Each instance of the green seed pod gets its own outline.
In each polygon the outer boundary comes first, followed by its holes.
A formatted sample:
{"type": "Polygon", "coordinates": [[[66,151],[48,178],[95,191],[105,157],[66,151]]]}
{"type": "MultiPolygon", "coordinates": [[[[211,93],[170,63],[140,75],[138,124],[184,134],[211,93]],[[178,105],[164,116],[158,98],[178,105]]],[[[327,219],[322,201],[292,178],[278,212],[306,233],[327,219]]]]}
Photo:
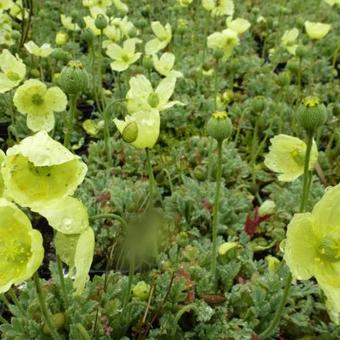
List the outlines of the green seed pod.
{"type": "Polygon", "coordinates": [[[153,108],[157,108],[159,104],[159,97],[157,93],[154,92],[150,94],[148,98],[148,104],[153,108]]]}
{"type": "Polygon", "coordinates": [[[72,95],[78,94],[86,90],[88,83],[88,77],[87,72],[83,69],[83,65],[78,61],[70,61],[68,66],[64,67],[61,73],[60,78],[60,84],[65,93],[72,95]]]}
{"type": "Polygon", "coordinates": [[[219,112],[217,112],[213,113],[207,124],[207,132],[209,136],[214,138],[220,143],[222,143],[225,139],[229,138],[232,132],[232,125],[231,120],[227,117],[227,113],[223,111],[219,112]]]}
{"type": "MultiPolygon", "coordinates": [[[[63,327],[65,323],[65,317],[64,313],[57,313],[53,315],[52,314],[51,321],[54,327],[57,331],[63,327]]],[[[46,335],[51,335],[49,328],[46,323],[45,323],[43,327],[43,333],[46,335]]]]}
{"type": "Polygon", "coordinates": [[[325,105],[321,104],[319,98],[315,97],[306,97],[300,106],[297,111],[297,119],[299,123],[305,130],[309,135],[313,135],[318,127],[322,126],[325,122],[327,118],[327,111],[325,105]]]}
{"type": "Polygon", "coordinates": [[[97,29],[102,30],[106,28],[108,24],[107,20],[104,15],[101,14],[97,15],[97,16],[95,20],[95,25],[97,29]]]}
{"type": "Polygon", "coordinates": [[[127,143],[131,143],[135,141],[137,139],[138,135],[138,126],[136,122],[130,122],[124,129],[122,135],[123,140],[127,143]]]}

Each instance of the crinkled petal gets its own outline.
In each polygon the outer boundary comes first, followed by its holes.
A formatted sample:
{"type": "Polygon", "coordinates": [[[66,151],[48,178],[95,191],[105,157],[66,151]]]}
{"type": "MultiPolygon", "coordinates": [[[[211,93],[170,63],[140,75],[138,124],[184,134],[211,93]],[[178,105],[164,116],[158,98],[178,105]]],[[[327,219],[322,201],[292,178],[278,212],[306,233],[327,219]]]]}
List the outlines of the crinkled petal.
{"type": "Polygon", "coordinates": [[[64,92],[58,87],[52,87],[47,90],[44,100],[51,111],[60,112],[61,112],[65,110],[67,105],[67,98],[64,92]]]}
{"type": "Polygon", "coordinates": [[[314,228],[314,233],[322,237],[330,233],[340,234],[340,184],[337,185],[326,190],[326,192],[320,201],[314,206],[312,214],[316,221],[314,228]]]}
{"type": "Polygon", "coordinates": [[[167,103],[170,98],[173,94],[175,87],[177,78],[175,77],[167,77],[163,79],[162,79],[155,91],[158,95],[159,96],[160,106],[161,106],[167,103]]]}
{"type": "Polygon", "coordinates": [[[77,234],[82,233],[85,229],[89,227],[89,223],[87,210],[85,206],[78,199],[71,197],[66,197],[61,200],[59,200],[50,204],[42,206],[34,210],[42,216],[46,218],[50,226],[56,230],[64,234],[77,234]]]}
{"type": "Polygon", "coordinates": [[[74,287],[76,291],[76,294],[80,294],[84,289],[85,285],[89,278],[89,273],[93,259],[95,243],[95,236],[93,230],[89,226],[80,236],[77,245],[76,249],[74,262],[76,271],[76,274],[74,280],[74,287]]]}
{"type": "Polygon", "coordinates": [[[54,114],[51,110],[47,112],[42,114],[41,113],[37,114],[28,114],[27,117],[27,126],[31,131],[36,132],[41,131],[43,130],[48,132],[51,131],[54,127],[55,123],[55,119],[54,114]]]}
{"type": "Polygon", "coordinates": [[[327,298],[326,305],[329,315],[331,319],[336,325],[340,325],[340,302],[339,304],[340,298],[340,287],[333,287],[324,283],[320,283],[319,281],[319,284],[321,288],[324,292],[327,298]]]}
{"type": "Polygon", "coordinates": [[[296,214],[287,227],[287,237],[284,252],[284,258],[293,275],[296,279],[305,280],[311,278],[314,274],[315,267],[314,263],[317,256],[318,241],[313,232],[313,219],[310,213],[306,213],[302,214],[296,214]]]}

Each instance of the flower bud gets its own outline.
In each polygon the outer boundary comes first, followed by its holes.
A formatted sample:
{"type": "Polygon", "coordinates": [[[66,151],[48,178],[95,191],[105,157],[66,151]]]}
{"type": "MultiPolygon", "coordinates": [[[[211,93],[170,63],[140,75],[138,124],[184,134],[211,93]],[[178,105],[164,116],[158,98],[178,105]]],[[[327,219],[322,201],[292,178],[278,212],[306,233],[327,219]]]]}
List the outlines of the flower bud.
{"type": "Polygon", "coordinates": [[[66,63],[70,61],[72,57],[70,53],[66,51],[61,48],[56,48],[51,54],[52,57],[59,61],[63,61],[61,62],[66,63]]]}
{"type": "Polygon", "coordinates": [[[258,211],[260,217],[267,215],[270,215],[274,213],[275,209],[276,206],[274,201],[270,200],[265,200],[261,205],[258,211]]]}
{"type": "Polygon", "coordinates": [[[186,32],[188,27],[188,23],[187,20],[180,18],[179,20],[178,18],[177,25],[177,29],[178,33],[182,34],[186,32]]]}
{"type": "Polygon", "coordinates": [[[94,39],[94,36],[92,31],[88,28],[86,28],[82,33],[81,38],[89,44],[92,44],[94,39]]]}
{"type": "Polygon", "coordinates": [[[104,15],[101,14],[97,15],[97,16],[95,20],[95,25],[97,29],[102,30],[106,28],[108,23],[107,20],[104,15]]]}
{"type": "Polygon", "coordinates": [[[322,126],[325,122],[327,118],[327,111],[325,105],[321,104],[319,98],[315,97],[306,97],[300,106],[297,111],[297,119],[300,125],[304,128],[306,132],[310,135],[314,134],[318,127],[322,126]]]}
{"type": "Polygon", "coordinates": [[[221,49],[217,49],[215,50],[214,50],[213,54],[216,60],[217,58],[218,60],[222,58],[224,54],[223,50],[221,49]]]}
{"type": "Polygon", "coordinates": [[[134,287],[132,290],[132,292],[133,296],[140,299],[141,300],[145,300],[148,298],[151,286],[143,281],[139,281],[134,287]]]}
{"type": "Polygon", "coordinates": [[[55,41],[57,45],[62,46],[66,44],[68,39],[68,37],[67,33],[63,32],[59,32],[56,34],[56,38],[55,41]]]}
{"type": "Polygon", "coordinates": [[[138,135],[138,127],[137,123],[133,121],[128,124],[127,124],[122,133],[122,137],[125,142],[127,143],[131,143],[135,141],[137,139],[138,135]]]}
{"type": "Polygon", "coordinates": [[[72,95],[80,93],[86,90],[88,83],[88,77],[87,72],[83,69],[83,65],[78,61],[70,61],[68,66],[64,67],[61,73],[60,78],[60,83],[63,90],[68,94],[72,95]]]}
{"type": "Polygon", "coordinates": [[[265,261],[266,260],[269,272],[273,273],[274,272],[277,270],[281,263],[279,259],[273,256],[269,255],[265,257],[265,261]]]}
{"type": "Polygon", "coordinates": [[[284,71],[279,74],[277,78],[277,84],[282,87],[288,86],[291,82],[291,75],[289,71],[284,71]]]}
{"type": "Polygon", "coordinates": [[[225,255],[227,253],[232,249],[239,247],[239,243],[235,242],[225,242],[220,245],[218,249],[218,254],[221,256],[225,255]]]}
{"type": "Polygon", "coordinates": [[[265,106],[265,98],[261,96],[260,96],[253,98],[253,100],[251,102],[251,106],[252,110],[256,113],[262,112],[264,110],[265,106]]]}
{"type": "Polygon", "coordinates": [[[143,58],[143,66],[146,70],[150,70],[149,71],[153,69],[153,61],[152,56],[148,55],[145,55],[143,58]]]}
{"type": "Polygon", "coordinates": [[[296,56],[300,58],[304,58],[307,54],[307,50],[305,46],[301,45],[299,45],[296,50],[296,56]]]}
{"type": "Polygon", "coordinates": [[[225,139],[229,138],[232,132],[232,125],[231,120],[227,117],[227,113],[224,111],[220,111],[222,112],[217,112],[213,113],[207,124],[207,132],[209,136],[214,138],[220,143],[222,143],[225,139]]]}

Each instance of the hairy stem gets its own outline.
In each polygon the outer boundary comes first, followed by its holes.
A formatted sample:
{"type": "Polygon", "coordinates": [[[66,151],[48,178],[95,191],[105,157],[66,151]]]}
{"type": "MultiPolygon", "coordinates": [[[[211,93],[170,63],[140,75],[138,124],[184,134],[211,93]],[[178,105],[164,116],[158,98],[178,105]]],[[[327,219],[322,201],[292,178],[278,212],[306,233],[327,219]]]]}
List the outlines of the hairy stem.
{"type": "Polygon", "coordinates": [[[217,245],[218,223],[219,208],[220,198],[221,181],[222,175],[222,142],[218,142],[218,160],[217,167],[216,184],[214,204],[213,212],[212,235],[212,253],[211,268],[211,272],[216,284],[216,275],[217,253],[217,245]]]}

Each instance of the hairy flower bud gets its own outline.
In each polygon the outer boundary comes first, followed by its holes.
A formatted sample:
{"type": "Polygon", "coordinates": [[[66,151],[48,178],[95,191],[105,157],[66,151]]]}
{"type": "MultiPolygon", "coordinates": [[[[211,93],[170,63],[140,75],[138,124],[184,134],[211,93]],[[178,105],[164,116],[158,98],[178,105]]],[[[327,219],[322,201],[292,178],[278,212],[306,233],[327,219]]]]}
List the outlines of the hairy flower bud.
{"type": "Polygon", "coordinates": [[[100,14],[96,17],[95,21],[95,25],[97,29],[102,30],[106,28],[108,23],[107,20],[104,15],[100,14]]]}
{"type": "Polygon", "coordinates": [[[227,113],[223,111],[219,112],[217,112],[213,113],[207,124],[207,132],[209,136],[214,138],[220,143],[222,143],[225,139],[229,138],[232,132],[232,125],[231,120],[227,117],[227,113]]]}
{"type": "Polygon", "coordinates": [[[325,122],[327,117],[327,111],[325,105],[321,104],[319,98],[315,97],[306,97],[300,106],[297,111],[297,119],[299,123],[305,130],[309,134],[314,134],[318,127],[322,126],[325,122]]]}
{"type": "Polygon", "coordinates": [[[83,69],[83,65],[78,61],[70,61],[68,66],[64,67],[61,73],[60,78],[60,83],[62,88],[67,94],[72,95],[80,93],[86,90],[88,83],[88,77],[87,72],[83,69]]]}

